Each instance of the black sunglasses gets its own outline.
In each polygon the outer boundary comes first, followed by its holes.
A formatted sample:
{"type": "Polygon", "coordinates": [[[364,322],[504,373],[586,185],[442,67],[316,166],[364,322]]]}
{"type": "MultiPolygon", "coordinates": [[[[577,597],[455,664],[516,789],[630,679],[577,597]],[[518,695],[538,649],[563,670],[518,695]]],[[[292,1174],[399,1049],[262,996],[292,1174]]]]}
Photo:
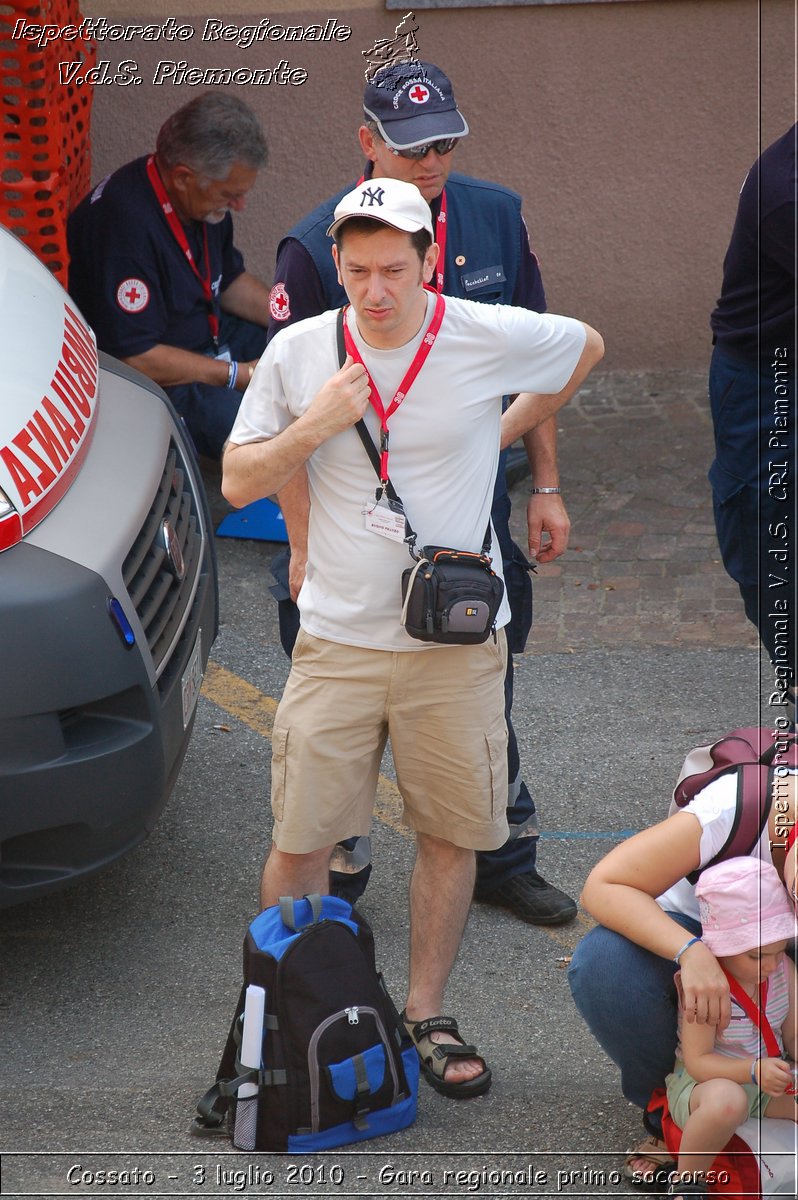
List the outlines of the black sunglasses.
{"type": "Polygon", "coordinates": [[[392,146],[388,147],[394,155],[409,159],[423,159],[429,152],[433,151],[440,156],[446,155],[452,151],[460,139],[456,137],[452,137],[423,143],[416,145],[399,149],[392,146]]]}

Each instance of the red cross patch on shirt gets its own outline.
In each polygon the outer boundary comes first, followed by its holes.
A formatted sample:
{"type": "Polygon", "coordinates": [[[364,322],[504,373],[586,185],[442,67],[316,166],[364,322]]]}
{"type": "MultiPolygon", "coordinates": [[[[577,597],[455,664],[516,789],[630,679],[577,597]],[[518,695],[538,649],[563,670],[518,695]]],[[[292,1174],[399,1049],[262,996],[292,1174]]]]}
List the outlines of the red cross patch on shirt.
{"type": "Polygon", "coordinates": [[[290,319],[290,300],[284,282],[278,282],[271,289],[269,297],[269,307],[272,318],[277,321],[284,321],[290,319]]]}
{"type": "Polygon", "coordinates": [[[147,306],[150,297],[149,288],[141,279],[130,278],[121,282],[117,289],[116,296],[117,302],[124,311],[131,313],[137,313],[143,311],[147,306]]]}

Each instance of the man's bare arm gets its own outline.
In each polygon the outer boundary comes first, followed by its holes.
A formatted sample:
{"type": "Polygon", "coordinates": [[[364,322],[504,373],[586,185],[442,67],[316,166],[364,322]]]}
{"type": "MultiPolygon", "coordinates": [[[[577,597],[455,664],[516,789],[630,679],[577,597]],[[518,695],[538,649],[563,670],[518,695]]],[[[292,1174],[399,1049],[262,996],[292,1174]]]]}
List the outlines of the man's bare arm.
{"type": "Polygon", "coordinates": [[[281,491],[298,470],[322,443],[351,426],[362,417],[369,402],[370,389],[365,368],[348,356],[344,364],[324,385],[314,398],[306,412],[273,439],[244,444],[228,442],[223,457],[222,493],[233,506],[239,507],[281,491]]]}
{"type": "Polygon", "coordinates": [[[268,326],[269,316],[269,290],[262,281],[248,271],[243,271],[220,295],[220,307],[226,312],[264,327],[268,326]]]}
{"type": "MultiPolygon", "coordinates": [[[[561,495],[548,493],[534,493],[529,496],[527,506],[528,552],[531,560],[543,563],[553,561],[567,549],[570,534],[571,522],[561,495]]],[[[533,485],[539,488],[559,487],[559,474],[557,458],[557,434],[556,417],[551,417],[522,436],[530,466],[533,485]]]]}
{"type": "MultiPolygon", "coordinates": [[[[194,383],[198,383],[221,388],[227,387],[229,365],[227,361],[196,353],[165,344],[157,344],[141,354],[126,357],[123,361],[140,371],[164,388],[194,383]]],[[[236,390],[244,392],[252,376],[256,362],[238,364],[236,390]]]]}
{"type": "Polygon", "coordinates": [[[557,394],[521,392],[502,416],[501,445],[504,448],[523,435],[539,426],[558,411],[571,397],[604,355],[604,343],[600,335],[589,326],[585,325],[586,341],[579,359],[571,376],[564,388],[557,394]]]}
{"type": "Polygon", "coordinates": [[[307,559],[308,530],[310,506],[307,472],[304,467],[298,469],[294,475],[280,491],[277,497],[285,521],[291,553],[289,568],[289,589],[291,597],[295,602],[304,581],[307,559]]]}

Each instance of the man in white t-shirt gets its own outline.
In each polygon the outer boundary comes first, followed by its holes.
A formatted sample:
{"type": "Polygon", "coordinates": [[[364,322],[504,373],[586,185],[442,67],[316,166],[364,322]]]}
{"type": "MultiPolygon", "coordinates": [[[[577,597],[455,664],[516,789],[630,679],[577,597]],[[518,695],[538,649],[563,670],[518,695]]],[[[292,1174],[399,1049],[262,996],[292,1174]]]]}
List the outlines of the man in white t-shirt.
{"type": "Polygon", "coordinates": [[[464,1097],[481,1094],[490,1086],[490,1071],[473,1046],[464,1048],[453,1019],[440,1017],[444,989],[459,945],[473,891],[475,850],[497,848],[507,838],[504,694],[506,599],[497,615],[497,634],[480,645],[444,645],[414,640],[401,623],[401,573],[411,564],[401,520],[392,527],[390,509],[377,501],[376,474],[353,426],[362,417],[377,445],[384,428],[382,474],[394,484],[419,543],[480,551],[489,519],[499,448],[557,411],[604,353],[600,336],[579,321],[503,306],[487,306],[425,290],[438,258],[428,205],[415,187],[397,180],[370,179],[346,195],[334,211],[332,256],[350,301],[345,320],[346,360],[339,368],[335,310],[295,324],[268,346],[245,396],[224,457],[223,493],[237,507],[276,492],[306,464],[311,498],[307,573],[299,598],[301,627],[286,688],[274,722],[272,775],[273,845],[263,873],[261,900],[265,907],[283,896],[328,891],[328,864],[334,844],[345,836],[368,834],[381,755],[389,735],[407,822],[416,833],[417,853],[410,891],[410,974],[405,1019],[429,1082],[442,1094],[464,1097]],[[523,392],[502,419],[501,396],[523,392]]]}

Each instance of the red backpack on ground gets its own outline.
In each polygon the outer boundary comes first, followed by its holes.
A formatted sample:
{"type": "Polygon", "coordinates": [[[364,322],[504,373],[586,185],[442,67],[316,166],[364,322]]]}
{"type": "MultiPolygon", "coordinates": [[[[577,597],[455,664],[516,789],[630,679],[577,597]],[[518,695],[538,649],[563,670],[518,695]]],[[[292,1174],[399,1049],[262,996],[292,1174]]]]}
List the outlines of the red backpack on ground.
{"type": "MultiPolygon", "coordinates": [[[[712,1180],[708,1188],[710,1195],[724,1196],[733,1200],[739,1200],[743,1197],[762,1198],[761,1179],[759,1163],[751,1148],[742,1138],[735,1134],[712,1165],[712,1180]]],[[[646,1112],[657,1117],[661,1123],[662,1136],[669,1150],[676,1160],[683,1132],[673,1121],[668,1110],[667,1099],[664,1089],[659,1089],[653,1093],[646,1112]]]]}

